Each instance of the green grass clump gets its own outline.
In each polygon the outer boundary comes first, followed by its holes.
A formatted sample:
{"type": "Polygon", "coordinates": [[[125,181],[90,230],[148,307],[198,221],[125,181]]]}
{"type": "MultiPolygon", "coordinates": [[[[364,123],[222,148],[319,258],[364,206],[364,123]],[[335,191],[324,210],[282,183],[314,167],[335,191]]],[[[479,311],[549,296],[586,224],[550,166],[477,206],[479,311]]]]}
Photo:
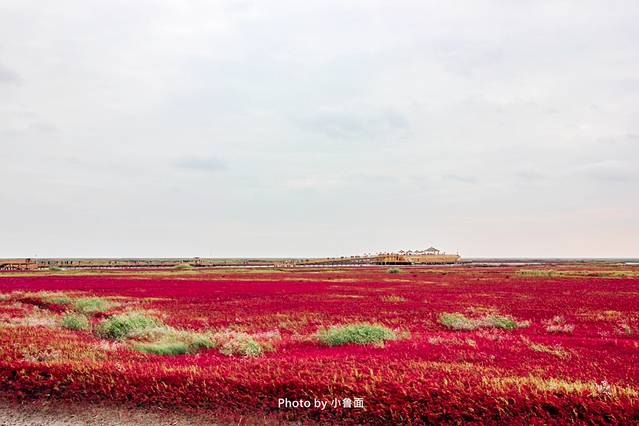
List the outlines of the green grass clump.
{"type": "Polygon", "coordinates": [[[397,340],[397,335],[392,330],[382,325],[366,323],[356,323],[348,325],[332,327],[318,332],[318,337],[321,343],[330,346],[334,346],[348,344],[381,344],[387,340],[397,340]]]}
{"type": "Polygon", "coordinates": [[[257,357],[268,351],[273,350],[272,346],[267,342],[262,342],[247,333],[230,331],[215,333],[215,334],[175,329],[167,326],[161,326],[150,329],[145,335],[145,342],[133,342],[131,347],[135,350],[150,354],[161,355],[176,355],[191,354],[203,349],[217,348],[219,352],[227,356],[257,357]]]}
{"type": "Polygon", "coordinates": [[[453,330],[459,330],[468,331],[477,329],[479,326],[478,322],[466,317],[463,313],[442,313],[439,317],[439,322],[443,325],[453,330]]]}
{"type": "Polygon", "coordinates": [[[401,273],[401,270],[398,268],[389,268],[386,272],[389,274],[397,274],[401,273]]]}
{"type": "Polygon", "coordinates": [[[193,269],[193,266],[191,264],[185,263],[183,264],[179,264],[174,266],[173,268],[177,270],[189,270],[193,269]]]}
{"type": "Polygon", "coordinates": [[[63,317],[61,321],[61,327],[72,330],[86,330],[90,328],[90,324],[86,316],[81,314],[73,313],[66,313],[63,317]]]}
{"type": "Polygon", "coordinates": [[[102,298],[96,297],[91,297],[87,298],[79,298],[74,301],[74,308],[78,311],[84,313],[90,314],[102,312],[105,312],[114,307],[118,306],[120,304],[102,298]]]}
{"type": "Polygon", "coordinates": [[[189,345],[183,342],[175,341],[177,342],[166,342],[163,341],[159,342],[153,342],[135,343],[132,349],[149,354],[160,355],[180,355],[190,353],[189,345]]]}
{"type": "Polygon", "coordinates": [[[141,336],[153,329],[163,325],[160,321],[142,313],[131,312],[113,316],[103,321],[99,326],[97,331],[99,336],[112,339],[121,339],[141,336]]]}
{"type": "Polygon", "coordinates": [[[72,300],[71,298],[63,296],[59,297],[54,297],[46,299],[48,303],[64,305],[71,304],[72,300]]]}
{"type": "Polygon", "coordinates": [[[469,318],[461,313],[443,313],[439,315],[439,322],[447,328],[458,331],[471,331],[480,328],[496,328],[508,330],[513,330],[518,328],[530,326],[528,321],[518,322],[513,317],[498,315],[491,315],[476,319],[469,318]]]}
{"type": "Polygon", "coordinates": [[[222,354],[229,356],[238,355],[249,357],[261,356],[265,349],[251,336],[245,333],[232,333],[225,336],[227,337],[226,342],[222,344],[219,350],[222,354]]]}
{"type": "Polygon", "coordinates": [[[560,272],[555,270],[539,270],[541,269],[527,270],[523,269],[516,272],[517,275],[524,277],[546,277],[548,278],[558,276],[560,275],[560,272]]]}
{"type": "Polygon", "coordinates": [[[542,277],[546,278],[561,277],[590,277],[613,278],[626,278],[639,276],[639,272],[630,270],[561,270],[539,269],[527,270],[524,269],[517,271],[517,275],[525,277],[542,277]]]}
{"type": "Polygon", "coordinates": [[[210,334],[198,332],[182,330],[177,330],[169,326],[161,325],[144,330],[144,336],[147,342],[136,342],[132,344],[132,349],[151,354],[162,355],[178,355],[190,353],[194,353],[201,349],[215,348],[217,344],[210,334]]]}
{"type": "Polygon", "coordinates": [[[488,316],[490,317],[484,318],[489,327],[498,328],[509,330],[515,330],[519,325],[513,318],[505,316],[493,315],[495,316],[488,316]]]}
{"type": "Polygon", "coordinates": [[[178,331],[175,336],[175,338],[184,343],[188,345],[190,352],[195,352],[201,349],[208,349],[216,347],[217,343],[213,339],[211,335],[207,333],[196,332],[192,331],[178,331]]]}
{"type": "Polygon", "coordinates": [[[72,299],[64,293],[60,292],[41,292],[39,296],[35,296],[41,300],[46,303],[54,304],[65,305],[72,303],[72,299]]]}

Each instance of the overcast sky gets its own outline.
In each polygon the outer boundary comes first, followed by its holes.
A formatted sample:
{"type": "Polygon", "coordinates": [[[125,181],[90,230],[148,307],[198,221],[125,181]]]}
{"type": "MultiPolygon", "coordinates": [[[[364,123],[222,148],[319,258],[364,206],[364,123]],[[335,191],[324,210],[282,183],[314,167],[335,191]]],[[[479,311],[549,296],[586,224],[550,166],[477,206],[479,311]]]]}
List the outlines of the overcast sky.
{"type": "Polygon", "coordinates": [[[616,256],[639,257],[639,1],[326,1],[50,1],[0,0],[0,257],[322,256],[359,254],[379,250],[422,249],[431,245],[467,256],[616,256]]]}

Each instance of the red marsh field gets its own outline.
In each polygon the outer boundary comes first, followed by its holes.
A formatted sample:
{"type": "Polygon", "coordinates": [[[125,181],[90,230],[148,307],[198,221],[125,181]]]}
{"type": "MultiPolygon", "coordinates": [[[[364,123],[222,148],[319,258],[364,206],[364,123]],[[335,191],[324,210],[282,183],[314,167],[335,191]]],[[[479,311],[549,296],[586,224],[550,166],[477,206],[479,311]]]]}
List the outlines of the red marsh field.
{"type": "Polygon", "coordinates": [[[639,266],[576,264],[517,267],[406,267],[396,270],[379,267],[307,269],[116,271],[5,273],[0,275],[0,397],[14,401],[49,400],[76,405],[101,403],[191,411],[225,421],[378,424],[483,423],[538,424],[578,422],[591,423],[637,423],[639,416],[639,266]]]}

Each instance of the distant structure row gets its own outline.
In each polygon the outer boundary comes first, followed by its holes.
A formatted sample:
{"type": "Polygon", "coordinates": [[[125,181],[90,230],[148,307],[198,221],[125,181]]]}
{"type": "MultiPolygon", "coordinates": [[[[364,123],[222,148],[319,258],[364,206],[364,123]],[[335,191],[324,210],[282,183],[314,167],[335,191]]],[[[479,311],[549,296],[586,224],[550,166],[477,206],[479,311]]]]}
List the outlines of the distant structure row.
{"type": "Polygon", "coordinates": [[[68,269],[154,269],[183,267],[187,268],[227,266],[256,266],[269,265],[269,262],[258,259],[203,259],[197,258],[111,258],[107,259],[91,258],[46,258],[0,259],[0,270],[45,270],[68,269]]]}
{"type": "Polygon", "coordinates": [[[359,256],[304,259],[216,259],[192,258],[158,259],[83,259],[79,258],[73,259],[68,258],[56,259],[24,259],[0,259],[0,270],[45,270],[68,269],[138,269],[177,268],[250,267],[266,267],[270,266],[283,267],[311,266],[352,265],[409,265],[432,264],[451,264],[459,262],[460,258],[459,254],[447,254],[433,247],[423,250],[405,251],[371,254],[366,254],[359,256]]]}
{"type": "Polygon", "coordinates": [[[432,264],[453,264],[459,262],[461,258],[458,254],[447,254],[433,247],[423,250],[414,250],[394,252],[385,252],[374,254],[366,254],[361,256],[357,256],[333,258],[313,259],[299,260],[295,261],[295,266],[301,266],[342,265],[355,265],[359,264],[363,265],[367,264],[372,265],[409,265],[432,264]]]}

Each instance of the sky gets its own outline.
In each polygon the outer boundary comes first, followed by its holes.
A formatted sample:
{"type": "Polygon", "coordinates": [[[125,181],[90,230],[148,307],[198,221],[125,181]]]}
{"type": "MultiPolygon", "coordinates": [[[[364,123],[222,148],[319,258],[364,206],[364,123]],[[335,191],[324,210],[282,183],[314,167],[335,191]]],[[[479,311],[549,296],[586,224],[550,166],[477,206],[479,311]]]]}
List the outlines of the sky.
{"type": "Polygon", "coordinates": [[[44,1],[0,0],[0,257],[313,257],[435,247],[469,257],[639,257],[639,1],[349,1],[345,0],[231,1],[44,1]]]}

